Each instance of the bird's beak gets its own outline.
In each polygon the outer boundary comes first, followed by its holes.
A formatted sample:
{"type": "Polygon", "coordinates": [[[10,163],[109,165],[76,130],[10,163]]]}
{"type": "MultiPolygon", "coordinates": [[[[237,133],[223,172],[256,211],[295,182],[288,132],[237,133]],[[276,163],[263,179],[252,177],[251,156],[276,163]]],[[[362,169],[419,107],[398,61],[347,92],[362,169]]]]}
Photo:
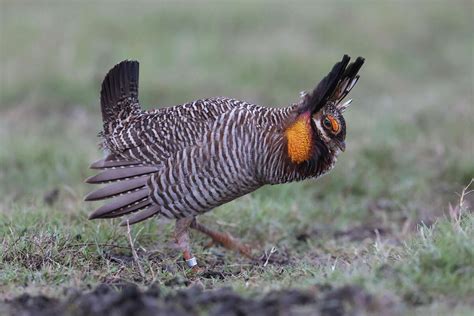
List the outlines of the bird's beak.
{"type": "Polygon", "coordinates": [[[346,147],[345,141],[336,141],[336,144],[339,149],[343,152],[345,151],[346,147]]]}

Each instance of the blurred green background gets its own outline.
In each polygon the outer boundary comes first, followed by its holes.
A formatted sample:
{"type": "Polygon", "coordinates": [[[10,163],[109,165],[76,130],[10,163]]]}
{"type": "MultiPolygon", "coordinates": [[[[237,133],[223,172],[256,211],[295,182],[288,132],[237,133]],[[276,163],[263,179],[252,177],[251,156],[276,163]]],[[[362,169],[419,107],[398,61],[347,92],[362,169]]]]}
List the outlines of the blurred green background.
{"type": "Polygon", "coordinates": [[[100,82],[111,66],[124,59],[138,59],[141,63],[140,91],[142,104],[148,108],[178,104],[202,97],[224,95],[270,106],[284,106],[297,100],[299,91],[311,89],[344,53],[366,58],[361,80],[351,97],[356,101],[346,115],[348,126],[348,150],[341,158],[332,181],[328,179],[313,188],[330,185],[350,191],[376,191],[405,202],[421,199],[418,194],[427,194],[426,203],[434,203],[438,194],[466,184],[474,172],[473,153],[474,116],[473,93],[473,6],[471,1],[359,2],[301,2],[293,4],[270,2],[223,3],[219,2],[150,2],[40,1],[1,1],[1,11],[0,186],[3,202],[28,199],[46,190],[67,185],[80,196],[84,188],[81,182],[88,174],[87,163],[101,155],[96,149],[96,133],[101,129],[98,99],[100,82]]]}
{"type": "MultiPolygon", "coordinates": [[[[90,162],[101,157],[96,136],[101,128],[99,101],[100,82],[109,69],[124,58],[140,60],[140,99],[145,108],[180,104],[198,98],[222,95],[270,106],[284,106],[297,100],[300,91],[311,89],[345,53],[366,58],[359,83],[350,96],[355,101],[345,115],[348,127],[346,152],[341,155],[334,171],[320,180],[265,188],[205,215],[204,220],[232,223],[230,230],[247,241],[257,241],[262,249],[273,244],[297,250],[294,234],[348,230],[361,225],[378,228],[398,237],[415,228],[417,223],[431,223],[459,198],[456,194],[474,177],[473,20],[473,1],[389,1],[242,2],[238,3],[208,2],[94,1],[3,1],[0,16],[0,211],[11,223],[34,213],[45,227],[68,227],[74,231],[84,229],[94,238],[100,229],[115,229],[113,224],[86,221],[86,215],[93,208],[82,201],[82,197],[90,188],[82,180],[93,173],[87,168],[90,162]]],[[[313,244],[303,250],[316,256],[332,251],[313,244]]],[[[5,225],[2,232],[10,234],[12,227],[5,225]]],[[[145,227],[151,233],[154,224],[150,221],[145,227]]],[[[149,245],[156,242],[155,235],[151,234],[149,245]]]]}

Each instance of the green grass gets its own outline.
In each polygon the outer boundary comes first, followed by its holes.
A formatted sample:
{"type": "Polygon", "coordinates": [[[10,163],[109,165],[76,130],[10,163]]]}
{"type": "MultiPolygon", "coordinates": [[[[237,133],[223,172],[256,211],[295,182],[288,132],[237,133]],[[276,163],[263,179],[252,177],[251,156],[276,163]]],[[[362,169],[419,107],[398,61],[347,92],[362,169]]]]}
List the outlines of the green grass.
{"type": "Polygon", "coordinates": [[[443,220],[437,223],[433,230],[422,226],[416,239],[410,240],[410,244],[405,249],[408,262],[401,266],[401,275],[398,283],[405,292],[406,297],[421,303],[429,302],[443,296],[447,296],[454,300],[459,297],[468,297],[474,292],[474,266],[472,265],[474,257],[474,250],[472,246],[472,240],[474,224],[474,219],[472,215],[468,215],[457,224],[443,220]]]}
{"type": "Polygon", "coordinates": [[[5,1],[0,2],[0,237],[0,297],[10,297],[26,292],[61,296],[66,287],[86,289],[97,284],[130,281],[146,286],[157,280],[166,287],[180,279],[203,283],[206,288],[232,287],[247,295],[287,287],[311,287],[317,284],[360,284],[381,299],[385,297],[407,313],[443,314],[446,310],[461,314],[472,306],[473,250],[473,195],[466,195],[460,218],[447,216],[448,204],[459,205],[458,194],[474,176],[473,116],[472,6],[469,2],[363,3],[272,4],[267,2],[223,4],[214,2],[200,4],[139,2],[135,5],[69,2],[57,4],[5,1]],[[141,60],[140,99],[146,108],[177,104],[201,97],[224,95],[268,105],[281,106],[296,101],[299,91],[312,88],[344,53],[366,57],[361,79],[352,94],[353,106],[345,115],[348,126],[347,150],[340,158],[333,173],[318,180],[264,188],[206,214],[201,220],[214,227],[224,228],[251,245],[261,254],[275,246],[274,258],[289,258],[289,262],[255,265],[233,253],[217,248],[203,249],[206,238],[193,233],[193,247],[199,259],[226,278],[193,278],[185,269],[171,242],[172,224],[161,219],[134,226],[131,231],[146,277],[141,277],[130,256],[130,248],[125,229],[117,227],[118,221],[87,221],[87,214],[94,208],[81,199],[92,188],[82,182],[91,173],[87,164],[101,156],[96,135],[101,128],[98,94],[101,79],[112,65],[127,57],[141,60]],[[60,195],[50,206],[44,199],[57,189],[60,195]]]}
{"type": "MultiPolygon", "coordinates": [[[[202,250],[204,239],[199,236],[194,240],[194,248],[202,262],[206,262],[212,269],[226,276],[223,280],[216,278],[202,278],[198,280],[206,288],[218,288],[222,286],[230,286],[246,295],[289,287],[306,288],[319,284],[330,284],[337,287],[346,284],[358,284],[381,296],[398,297],[402,300],[404,309],[408,306],[429,306],[442,303],[457,304],[468,303],[474,292],[474,270],[472,264],[474,249],[472,245],[474,218],[470,209],[463,207],[455,218],[442,217],[430,227],[421,225],[408,237],[387,236],[382,231],[373,237],[354,241],[349,238],[336,238],[328,231],[320,233],[319,240],[310,239],[305,242],[296,240],[293,224],[282,228],[281,223],[257,223],[256,227],[266,226],[266,236],[275,244],[265,245],[257,228],[240,223],[246,229],[238,228],[231,231],[254,236],[258,247],[265,248],[268,254],[272,246],[291,255],[291,262],[282,264],[256,265],[231,253],[224,253],[224,261],[216,262],[223,255],[211,250],[202,250]]],[[[165,245],[171,234],[169,228],[148,223],[132,230],[132,237],[140,255],[140,262],[145,272],[145,278],[141,277],[137,268],[133,263],[125,230],[107,222],[96,223],[83,221],[86,214],[85,207],[76,213],[62,209],[41,207],[33,209],[11,209],[12,215],[2,215],[0,229],[3,236],[0,281],[7,296],[19,294],[26,290],[31,293],[42,293],[57,295],[61,288],[85,288],[101,282],[114,283],[126,281],[135,282],[144,286],[157,282],[165,285],[188,279],[195,280],[180,262],[178,252],[165,245]]],[[[68,205],[67,197],[61,204],[68,205]]]]}

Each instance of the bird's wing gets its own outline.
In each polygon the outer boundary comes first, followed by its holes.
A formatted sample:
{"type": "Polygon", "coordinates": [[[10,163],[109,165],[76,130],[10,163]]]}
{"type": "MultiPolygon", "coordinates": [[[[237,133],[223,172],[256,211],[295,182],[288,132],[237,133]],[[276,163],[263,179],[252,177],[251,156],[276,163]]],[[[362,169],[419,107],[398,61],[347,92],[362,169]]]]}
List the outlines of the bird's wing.
{"type": "Polygon", "coordinates": [[[250,111],[240,108],[236,108],[220,116],[197,145],[191,146],[179,151],[165,162],[158,172],[154,173],[149,180],[150,197],[155,207],[137,213],[126,220],[131,224],[144,220],[158,213],[170,218],[179,218],[198,215],[211,209],[257,189],[262,185],[256,175],[256,154],[262,151],[264,133],[259,131],[255,119],[250,111]]]}
{"type": "Polygon", "coordinates": [[[148,208],[153,204],[148,194],[149,190],[147,183],[151,175],[160,171],[169,159],[173,159],[180,152],[189,147],[198,146],[203,143],[202,139],[214,129],[217,121],[225,120],[229,116],[221,117],[224,113],[229,112],[230,102],[225,103],[218,100],[200,100],[176,107],[144,112],[121,121],[112,134],[105,136],[105,146],[109,153],[105,158],[95,162],[91,165],[91,169],[100,169],[100,173],[87,179],[85,182],[106,185],[88,194],[85,199],[91,201],[113,198],[109,202],[92,213],[89,218],[116,217],[148,208]]]}
{"type": "MultiPolygon", "coordinates": [[[[160,171],[168,159],[173,156],[173,152],[186,148],[186,144],[195,144],[197,139],[202,137],[209,129],[207,121],[186,126],[194,132],[186,132],[187,138],[181,137],[176,137],[171,129],[172,120],[167,121],[161,130],[159,128],[153,129],[154,124],[143,117],[138,123],[132,123],[129,127],[107,139],[108,144],[107,148],[112,151],[107,157],[93,163],[90,168],[101,170],[98,174],[88,178],[85,182],[95,184],[104,184],[106,185],[93,191],[85,197],[85,201],[92,201],[113,198],[108,203],[99,208],[91,214],[90,218],[116,217],[143,209],[148,209],[152,203],[149,197],[149,188],[147,184],[151,175],[160,171]]],[[[183,127],[177,122],[173,129],[183,131],[183,127]]]]}
{"type": "Polygon", "coordinates": [[[117,128],[115,132],[107,137],[105,141],[105,147],[122,160],[137,161],[149,165],[158,165],[165,161],[177,151],[186,147],[194,144],[205,132],[209,130],[211,122],[205,119],[201,120],[189,120],[186,116],[175,113],[168,113],[161,109],[153,113],[141,113],[129,121],[122,122],[123,127],[117,128]]]}
{"type": "Polygon", "coordinates": [[[125,160],[131,160],[153,165],[158,164],[172,156],[177,152],[187,147],[195,145],[200,139],[204,135],[213,127],[213,123],[223,114],[237,107],[243,108],[250,104],[227,98],[214,98],[197,100],[181,105],[149,111],[144,111],[121,122],[114,132],[106,136],[104,144],[110,151],[125,160]]]}

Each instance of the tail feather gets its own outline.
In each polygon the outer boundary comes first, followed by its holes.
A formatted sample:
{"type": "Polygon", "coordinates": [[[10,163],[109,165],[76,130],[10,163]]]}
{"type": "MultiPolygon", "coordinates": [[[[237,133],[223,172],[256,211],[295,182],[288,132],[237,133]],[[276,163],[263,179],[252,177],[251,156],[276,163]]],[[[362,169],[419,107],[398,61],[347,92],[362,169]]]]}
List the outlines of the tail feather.
{"type": "Polygon", "coordinates": [[[140,108],[138,96],[139,65],[138,61],[125,60],[114,66],[108,73],[102,82],[101,95],[101,108],[104,126],[104,132],[106,135],[110,133],[114,122],[120,117],[130,114],[131,112],[140,108]]]}
{"type": "Polygon", "coordinates": [[[133,223],[140,221],[147,214],[147,218],[158,212],[149,197],[149,189],[147,185],[150,175],[158,171],[160,166],[148,165],[140,161],[123,159],[128,155],[116,153],[121,152],[121,148],[115,148],[116,142],[109,142],[109,138],[114,137],[117,128],[122,121],[134,115],[140,111],[138,96],[139,62],[125,60],[114,66],[108,73],[102,83],[100,98],[103,123],[103,131],[99,134],[104,137],[103,147],[107,148],[110,153],[107,157],[91,164],[90,168],[101,170],[98,174],[86,179],[86,183],[101,184],[108,183],[101,188],[93,191],[85,197],[85,201],[93,201],[111,198],[106,204],[100,207],[90,214],[89,219],[118,217],[134,212],[139,212],[140,216],[131,218],[133,223]]]}

